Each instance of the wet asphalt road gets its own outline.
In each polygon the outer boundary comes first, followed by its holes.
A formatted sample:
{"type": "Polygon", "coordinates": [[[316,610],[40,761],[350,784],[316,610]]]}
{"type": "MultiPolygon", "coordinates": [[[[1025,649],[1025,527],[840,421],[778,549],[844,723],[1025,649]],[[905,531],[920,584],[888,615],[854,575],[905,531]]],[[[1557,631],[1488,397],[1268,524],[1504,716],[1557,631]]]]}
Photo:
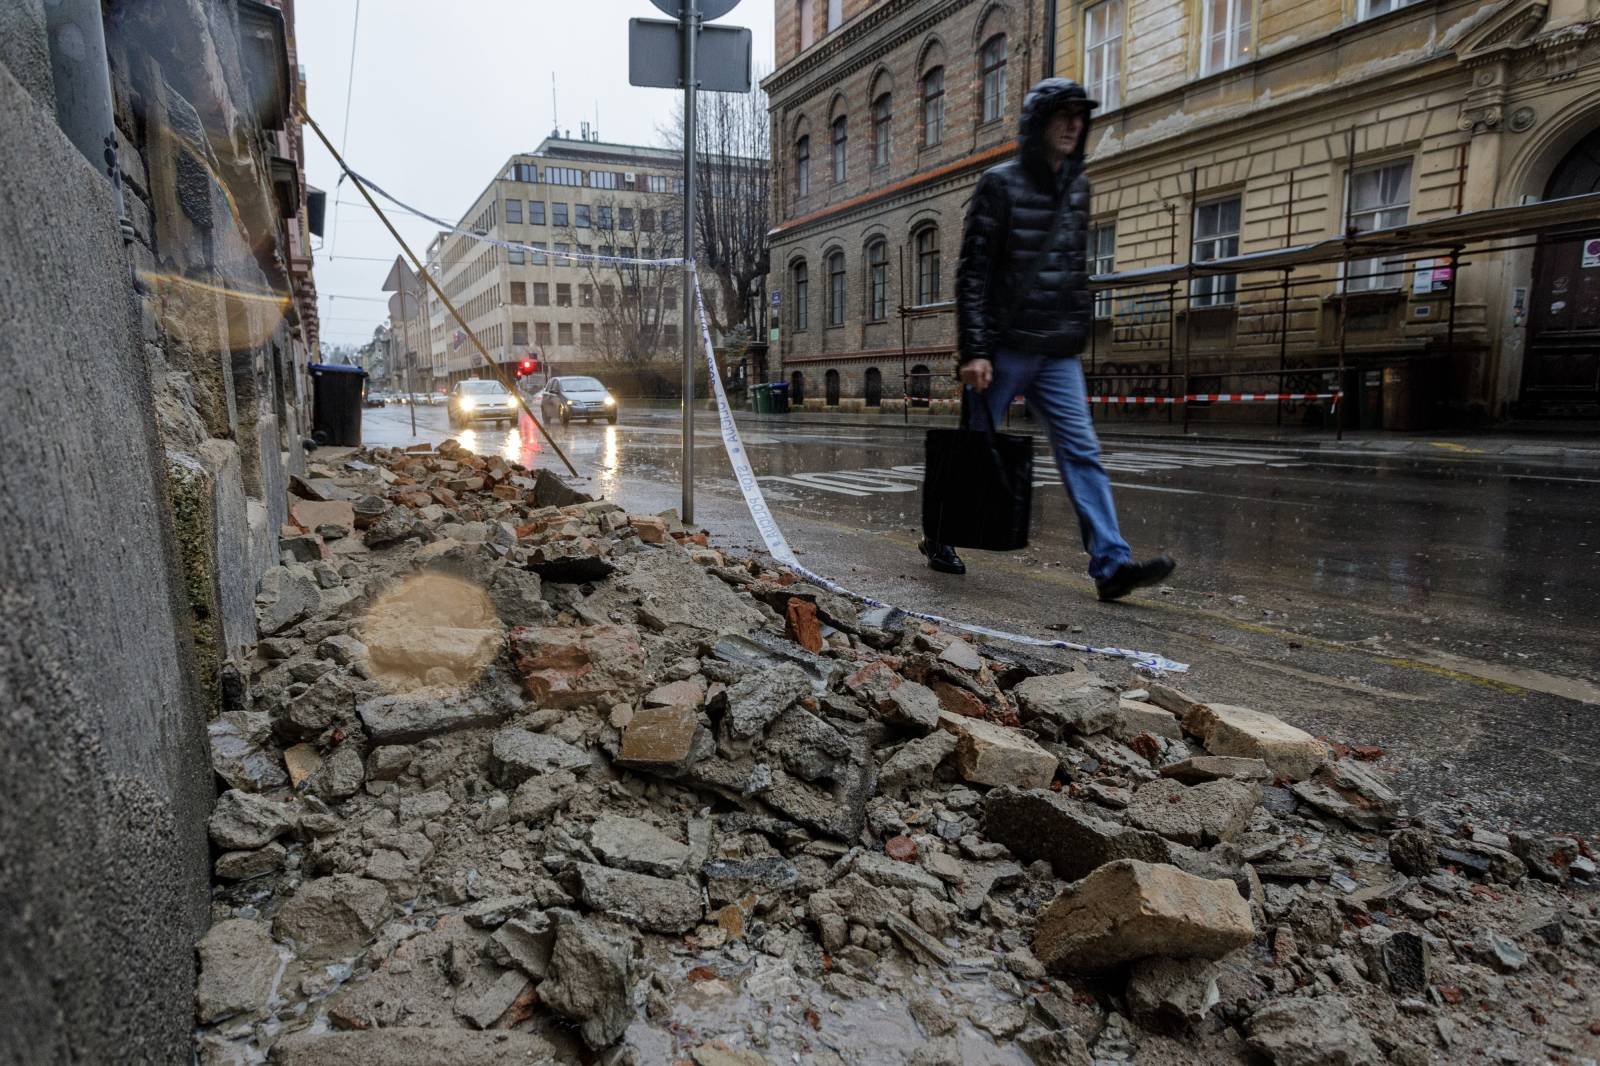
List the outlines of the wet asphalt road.
{"type": "MultiPolygon", "coordinates": [[[[1138,555],[1169,550],[1181,563],[1169,586],[1112,606],[1095,601],[1074,519],[1040,441],[1032,547],[1006,556],[966,551],[966,577],[933,574],[918,556],[920,434],[868,426],[785,426],[743,425],[744,439],[775,515],[808,567],[889,602],[1032,635],[1152,650],[1192,666],[1176,683],[1200,698],[1252,705],[1333,740],[1380,745],[1412,807],[1467,799],[1493,820],[1589,834],[1600,828],[1595,739],[1600,700],[1600,468],[1459,457],[1386,456],[1349,449],[1111,439],[1104,444],[1125,535],[1138,555]]],[[[625,409],[620,425],[551,427],[590,491],[648,513],[679,506],[677,412],[625,409]]],[[[709,413],[697,417],[695,518],[725,545],[759,548],[709,413]]],[[[530,427],[449,432],[442,407],[418,409],[418,439],[436,443],[452,435],[473,450],[561,470],[559,461],[530,427]]],[[[406,408],[367,410],[363,436],[369,446],[412,443],[406,408]]],[[[1095,669],[1137,684],[1127,665],[1107,660],[1095,669]]]]}

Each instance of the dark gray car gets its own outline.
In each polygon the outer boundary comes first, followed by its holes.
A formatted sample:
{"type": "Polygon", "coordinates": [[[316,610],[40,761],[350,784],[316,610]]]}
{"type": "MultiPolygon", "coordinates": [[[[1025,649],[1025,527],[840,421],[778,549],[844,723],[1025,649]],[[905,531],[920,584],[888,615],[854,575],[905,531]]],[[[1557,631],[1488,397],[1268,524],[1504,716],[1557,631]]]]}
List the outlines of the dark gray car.
{"type": "Polygon", "coordinates": [[[562,424],[569,424],[574,418],[590,422],[603,417],[609,424],[617,424],[620,405],[599,380],[586,376],[564,376],[551,379],[544,389],[541,404],[541,413],[547,422],[559,418],[562,424]]]}

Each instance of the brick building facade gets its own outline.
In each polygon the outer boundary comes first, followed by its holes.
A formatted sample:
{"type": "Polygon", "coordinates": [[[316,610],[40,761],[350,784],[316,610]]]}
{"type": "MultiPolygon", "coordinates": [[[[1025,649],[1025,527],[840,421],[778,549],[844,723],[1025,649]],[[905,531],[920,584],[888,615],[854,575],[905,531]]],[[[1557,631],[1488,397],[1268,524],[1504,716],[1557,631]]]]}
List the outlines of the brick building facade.
{"type": "Polygon", "coordinates": [[[792,395],[823,402],[861,400],[872,407],[905,395],[948,393],[954,369],[954,319],[948,308],[966,201],[980,173],[1012,152],[1021,95],[1047,69],[1045,4],[1036,0],[842,0],[777,0],[776,70],[765,82],[771,110],[774,222],[769,289],[779,295],[778,348],[792,395]],[[922,309],[902,319],[900,308],[922,309]]]}
{"type": "MultiPolygon", "coordinates": [[[[1600,10],[1592,0],[1173,0],[940,0],[777,0],[777,68],[766,84],[772,108],[775,210],[771,286],[783,299],[779,348],[792,387],[823,403],[902,396],[900,308],[948,302],[965,206],[979,173],[1011,153],[1020,94],[1044,72],[1080,79],[1100,101],[1087,153],[1093,196],[1092,274],[1242,255],[1600,190],[1600,10]],[[928,146],[930,114],[941,135],[928,146]]],[[[1286,298],[1281,274],[1249,273],[1144,291],[1125,287],[1097,301],[1098,326],[1084,361],[1115,391],[1250,391],[1273,388],[1282,367],[1304,374],[1284,381],[1292,391],[1335,383],[1317,369],[1347,355],[1346,391],[1393,379],[1410,394],[1406,414],[1385,399],[1363,414],[1363,427],[1484,422],[1519,413],[1600,413],[1600,256],[1587,253],[1599,230],[1526,240],[1510,250],[1470,251],[1456,270],[1426,255],[1302,269],[1286,298]]],[[[936,392],[951,385],[953,314],[940,310],[906,318],[907,368],[926,368],[936,392]]],[[[1254,417],[1237,409],[1194,412],[1199,417],[1254,417]]]]}

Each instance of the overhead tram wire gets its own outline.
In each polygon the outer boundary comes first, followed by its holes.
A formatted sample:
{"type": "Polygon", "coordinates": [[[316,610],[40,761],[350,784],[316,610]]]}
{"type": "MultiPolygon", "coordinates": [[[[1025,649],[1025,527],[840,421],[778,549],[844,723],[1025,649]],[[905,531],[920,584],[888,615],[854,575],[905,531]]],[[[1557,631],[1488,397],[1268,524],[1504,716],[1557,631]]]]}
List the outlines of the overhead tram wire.
{"type": "Polygon", "coordinates": [[[307,112],[304,116],[306,122],[333,156],[343,175],[348,177],[375,212],[412,263],[418,275],[438,297],[484,360],[491,372],[518,404],[574,478],[579,476],[574,465],[532,410],[503,367],[493,358],[452,301],[427,270],[422,260],[417,256],[373,198],[364,181],[350,169],[341,152],[337,151],[318,123],[307,112]]]}

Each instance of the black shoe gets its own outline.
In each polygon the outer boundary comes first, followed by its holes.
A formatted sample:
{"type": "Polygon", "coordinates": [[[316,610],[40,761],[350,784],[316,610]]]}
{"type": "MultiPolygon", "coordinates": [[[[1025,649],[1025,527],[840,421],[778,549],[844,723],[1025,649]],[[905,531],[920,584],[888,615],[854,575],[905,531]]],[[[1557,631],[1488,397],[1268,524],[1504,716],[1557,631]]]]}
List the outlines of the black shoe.
{"type": "Polygon", "coordinates": [[[1101,601],[1113,601],[1123,598],[1136,589],[1160,583],[1175,570],[1176,563],[1170,556],[1163,554],[1151,560],[1140,563],[1131,562],[1122,564],[1108,577],[1097,581],[1098,596],[1101,601]]]}
{"type": "Polygon", "coordinates": [[[946,545],[933,543],[925,538],[919,544],[919,550],[928,560],[928,566],[935,571],[959,575],[966,574],[966,567],[953,548],[946,545]]]}

